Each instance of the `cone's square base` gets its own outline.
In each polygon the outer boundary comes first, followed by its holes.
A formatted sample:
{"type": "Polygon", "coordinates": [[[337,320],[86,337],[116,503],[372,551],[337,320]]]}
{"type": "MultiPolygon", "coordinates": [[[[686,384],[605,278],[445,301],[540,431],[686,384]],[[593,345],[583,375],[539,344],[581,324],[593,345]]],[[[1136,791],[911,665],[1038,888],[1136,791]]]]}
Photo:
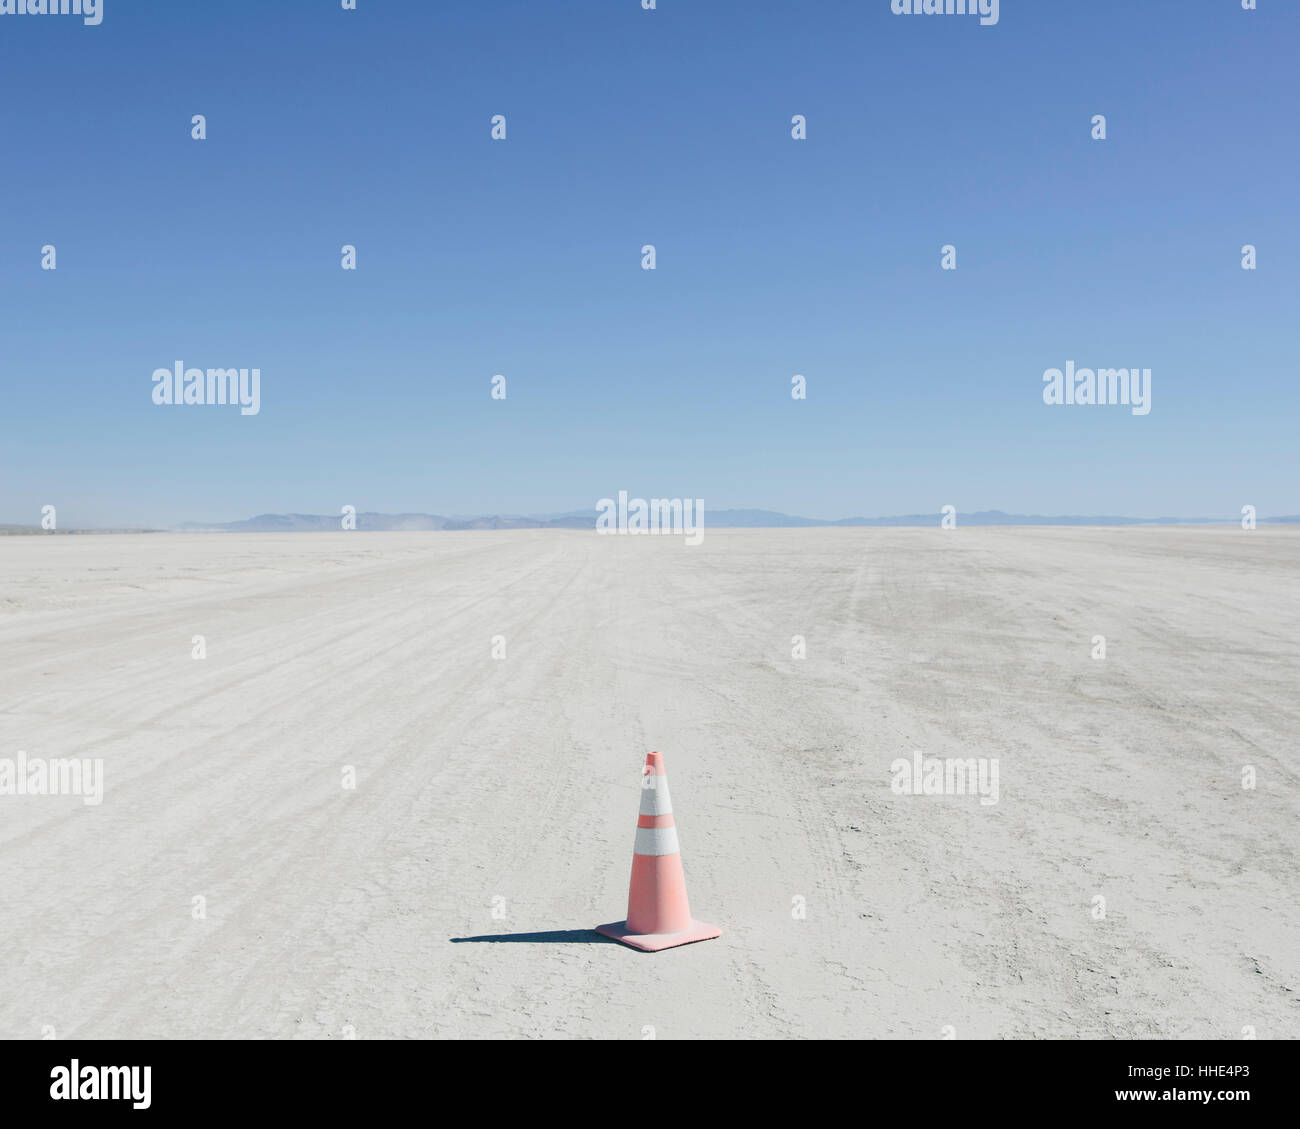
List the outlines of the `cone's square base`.
{"type": "Polygon", "coordinates": [[[596,932],[641,951],[652,952],[720,937],[722,931],[714,926],[692,920],[689,929],[679,932],[655,934],[637,934],[629,932],[626,927],[626,921],[596,926],[596,932]]]}

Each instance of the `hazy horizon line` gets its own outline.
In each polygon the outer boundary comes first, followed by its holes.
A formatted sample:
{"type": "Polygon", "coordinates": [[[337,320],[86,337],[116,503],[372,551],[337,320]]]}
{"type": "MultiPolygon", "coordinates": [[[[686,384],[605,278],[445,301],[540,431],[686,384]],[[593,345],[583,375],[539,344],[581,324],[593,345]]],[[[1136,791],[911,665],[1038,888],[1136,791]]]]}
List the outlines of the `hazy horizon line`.
{"type": "MultiPolygon", "coordinates": [[[[502,511],[473,514],[441,514],[425,511],[354,511],[356,532],[427,532],[538,528],[595,528],[596,510],[574,510],[537,514],[502,511]]],[[[49,530],[38,523],[0,523],[0,533],[208,532],[325,532],[342,528],[342,515],[290,511],[268,512],[230,521],[183,521],[166,524],[82,524],[49,530]]],[[[734,507],[707,511],[706,525],[715,528],[747,528],[925,526],[942,522],[943,512],[820,518],[755,507],[734,507]]],[[[955,511],[957,524],[994,525],[1086,525],[1093,526],[1242,524],[1243,514],[1223,516],[1143,516],[1112,514],[1025,514],[995,510],[955,511]]],[[[1300,513],[1253,517],[1259,523],[1300,523],[1300,513]]]]}

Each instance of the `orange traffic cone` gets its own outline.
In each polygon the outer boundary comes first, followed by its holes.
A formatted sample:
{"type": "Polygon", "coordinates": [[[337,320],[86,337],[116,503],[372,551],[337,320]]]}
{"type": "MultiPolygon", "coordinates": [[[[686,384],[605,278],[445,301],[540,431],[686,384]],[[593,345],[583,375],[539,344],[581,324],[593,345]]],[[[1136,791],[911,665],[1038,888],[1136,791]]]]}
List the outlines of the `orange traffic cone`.
{"type": "Polygon", "coordinates": [[[642,951],[655,951],[721,936],[719,928],[693,920],[689,909],[679,848],[662,756],[657,751],[647,754],[643,775],[641,800],[635,844],[626,921],[599,926],[596,931],[642,951]]]}

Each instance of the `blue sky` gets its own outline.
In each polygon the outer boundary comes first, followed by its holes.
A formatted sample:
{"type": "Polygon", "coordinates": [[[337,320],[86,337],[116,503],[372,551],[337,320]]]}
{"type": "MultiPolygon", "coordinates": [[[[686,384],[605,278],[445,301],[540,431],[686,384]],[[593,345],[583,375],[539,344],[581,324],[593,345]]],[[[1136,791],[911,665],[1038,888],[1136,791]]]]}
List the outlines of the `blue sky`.
{"type": "Polygon", "coordinates": [[[349,12],[335,0],[155,4],[107,0],[100,27],[62,16],[0,16],[0,303],[0,522],[37,523],[42,505],[57,504],[61,527],[230,520],[265,512],[321,512],[547,513],[584,508],[620,490],[823,517],[995,509],[1025,513],[1201,516],[1300,513],[1298,152],[1300,4],[1269,0],[1247,13],[1237,0],[1003,0],[996,27],[968,17],[893,16],[888,0],[664,0],[649,13],[635,0],[362,0],[349,12]],[[199,367],[260,367],[261,411],[153,404],[151,373],[178,360],[199,367]],[[1152,409],[1043,405],[1042,373],[1067,363],[1152,369],[1152,409]],[[1240,270],[1244,243],[1259,247],[1259,270],[1240,270]],[[358,271],[340,270],[342,244],[357,246],[358,271]],[[1108,140],[1091,140],[1094,113],[1108,115],[1108,140]],[[507,115],[508,140],[490,139],[492,115],[507,115]],[[957,246],[958,270],[940,270],[942,245],[957,246]],[[808,140],[791,140],[791,115],[807,116],[808,140]],[[207,115],[208,140],[191,140],[190,118],[207,115]],[[657,246],[657,270],[639,269],[644,243],[657,246]],[[808,379],[807,401],[790,399],[794,373],[808,379]],[[57,246],[57,270],[39,269],[45,243],[57,246]],[[507,400],[489,397],[495,373],[507,376],[507,400]]]}

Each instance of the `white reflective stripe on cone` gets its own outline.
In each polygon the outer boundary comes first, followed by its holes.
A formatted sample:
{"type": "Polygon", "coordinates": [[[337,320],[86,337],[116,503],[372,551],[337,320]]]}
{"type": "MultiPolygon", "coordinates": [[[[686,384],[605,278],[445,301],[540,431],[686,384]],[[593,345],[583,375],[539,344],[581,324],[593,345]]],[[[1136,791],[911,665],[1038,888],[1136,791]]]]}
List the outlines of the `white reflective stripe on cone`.
{"type": "Polygon", "coordinates": [[[637,827],[634,853],[640,855],[667,855],[679,853],[679,848],[676,827],[647,828],[637,827]]]}
{"type": "Polygon", "coordinates": [[[665,815],[672,814],[672,810],[666,775],[652,776],[643,777],[639,814],[644,815],[665,815]]]}

